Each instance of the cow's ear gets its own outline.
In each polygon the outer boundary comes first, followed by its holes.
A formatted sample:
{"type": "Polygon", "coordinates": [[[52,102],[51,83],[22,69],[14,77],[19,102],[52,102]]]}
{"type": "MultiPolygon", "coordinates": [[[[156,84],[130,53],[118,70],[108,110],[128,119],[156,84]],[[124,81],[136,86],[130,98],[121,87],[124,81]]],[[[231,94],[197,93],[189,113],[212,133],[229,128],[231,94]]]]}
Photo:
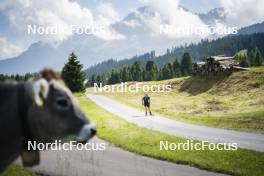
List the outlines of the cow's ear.
{"type": "Polygon", "coordinates": [[[43,106],[44,103],[48,95],[49,89],[49,84],[47,80],[45,79],[41,79],[34,82],[33,87],[33,96],[35,103],[39,106],[43,106]]]}

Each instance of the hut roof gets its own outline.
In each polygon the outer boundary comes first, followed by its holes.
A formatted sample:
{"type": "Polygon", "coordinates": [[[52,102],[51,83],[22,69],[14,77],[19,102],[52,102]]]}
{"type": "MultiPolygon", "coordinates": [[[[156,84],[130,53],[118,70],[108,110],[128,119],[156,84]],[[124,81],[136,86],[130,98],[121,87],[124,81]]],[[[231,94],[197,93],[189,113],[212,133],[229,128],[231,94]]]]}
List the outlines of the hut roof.
{"type": "Polygon", "coordinates": [[[235,58],[233,57],[219,56],[212,56],[208,58],[208,60],[219,61],[228,60],[232,60],[235,58]]]}

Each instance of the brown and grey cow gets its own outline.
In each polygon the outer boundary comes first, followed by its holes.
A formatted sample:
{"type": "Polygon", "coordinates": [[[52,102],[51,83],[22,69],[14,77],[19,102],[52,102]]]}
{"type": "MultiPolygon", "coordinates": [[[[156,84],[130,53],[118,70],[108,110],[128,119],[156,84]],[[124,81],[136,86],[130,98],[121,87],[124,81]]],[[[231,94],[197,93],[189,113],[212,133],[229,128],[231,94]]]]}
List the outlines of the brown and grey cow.
{"type": "Polygon", "coordinates": [[[0,83],[0,173],[19,156],[21,156],[24,166],[31,166],[39,163],[39,151],[27,151],[27,141],[34,141],[44,143],[53,142],[56,140],[75,140],[79,142],[84,143],[96,134],[96,128],[90,123],[88,119],[80,109],[77,102],[69,89],[65,87],[62,81],[56,73],[51,70],[47,70],[42,71],[40,79],[26,82],[0,83]]]}

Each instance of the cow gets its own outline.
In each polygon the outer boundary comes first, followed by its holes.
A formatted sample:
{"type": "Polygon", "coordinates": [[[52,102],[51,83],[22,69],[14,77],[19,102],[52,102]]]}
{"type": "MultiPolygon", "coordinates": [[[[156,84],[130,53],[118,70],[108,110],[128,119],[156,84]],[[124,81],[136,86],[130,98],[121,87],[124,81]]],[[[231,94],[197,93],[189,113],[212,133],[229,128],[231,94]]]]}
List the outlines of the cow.
{"type": "Polygon", "coordinates": [[[29,141],[35,141],[38,143],[50,143],[56,140],[61,140],[64,142],[69,142],[69,140],[75,140],[79,143],[85,143],[96,134],[96,130],[95,126],[91,124],[89,120],[80,109],[77,101],[73,96],[70,90],[65,85],[57,73],[50,69],[44,69],[41,73],[39,78],[37,79],[24,82],[4,82],[0,83],[0,173],[4,171],[8,166],[21,155],[23,166],[31,166],[39,164],[39,151],[33,150],[29,150],[27,145],[29,141]]]}

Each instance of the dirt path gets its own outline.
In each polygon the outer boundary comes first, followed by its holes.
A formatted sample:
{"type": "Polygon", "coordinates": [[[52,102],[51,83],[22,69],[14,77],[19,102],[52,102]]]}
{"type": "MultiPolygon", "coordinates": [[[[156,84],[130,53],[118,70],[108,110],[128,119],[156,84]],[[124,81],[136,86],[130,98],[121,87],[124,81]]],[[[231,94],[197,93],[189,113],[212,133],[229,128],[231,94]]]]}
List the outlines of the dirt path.
{"type": "Polygon", "coordinates": [[[144,113],[138,110],[122,104],[115,101],[107,97],[100,95],[90,95],[90,94],[86,96],[96,103],[96,104],[110,112],[132,123],[136,124],[141,127],[147,128],[153,130],[160,131],[160,132],[176,136],[190,139],[194,139],[202,141],[208,141],[214,143],[237,143],[240,148],[242,148],[264,152],[264,135],[262,134],[249,133],[245,132],[240,132],[229,130],[213,128],[204,126],[196,125],[180,122],[159,116],[144,116],[144,113]]]}

